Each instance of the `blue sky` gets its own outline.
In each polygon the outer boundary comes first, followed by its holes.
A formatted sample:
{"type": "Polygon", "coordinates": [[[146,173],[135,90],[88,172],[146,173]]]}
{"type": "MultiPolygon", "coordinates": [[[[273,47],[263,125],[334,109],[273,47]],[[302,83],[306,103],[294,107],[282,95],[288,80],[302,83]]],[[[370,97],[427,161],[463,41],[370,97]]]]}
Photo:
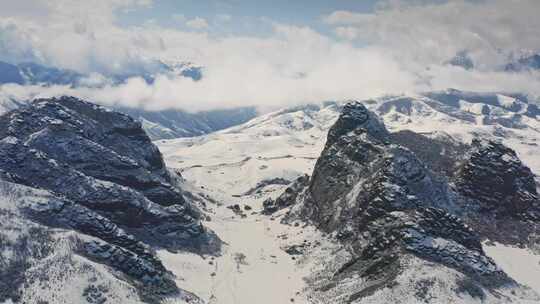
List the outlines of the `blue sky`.
{"type": "Polygon", "coordinates": [[[323,33],[330,33],[331,29],[323,22],[322,17],[339,10],[350,11],[361,13],[368,13],[373,12],[378,0],[277,0],[271,1],[229,0],[208,0],[204,1],[190,0],[154,0],[151,8],[139,8],[119,14],[119,22],[124,25],[138,25],[145,20],[152,20],[161,26],[185,28],[185,24],[180,22],[174,15],[183,15],[188,20],[198,17],[203,18],[209,23],[211,32],[234,34],[265,35],[272,31],[272,22],[301,26],[307,26],[323,33]],[[231,16],[230,20],[225,22],[219,17],[224,15],[231,16]]]}

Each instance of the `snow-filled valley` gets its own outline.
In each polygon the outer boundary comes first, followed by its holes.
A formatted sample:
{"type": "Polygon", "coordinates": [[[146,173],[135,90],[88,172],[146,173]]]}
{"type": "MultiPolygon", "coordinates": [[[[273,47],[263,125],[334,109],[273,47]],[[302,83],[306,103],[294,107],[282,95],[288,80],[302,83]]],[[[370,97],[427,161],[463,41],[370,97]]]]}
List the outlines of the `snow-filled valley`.
{"type": "MultiPolygon", "coordinates": [[[[0,235],[8,241],[1,257],[10,270],[20,266],[31,281],[22,290],[19,299],[47,301],[51,303],[138,303],[155,301],[142,298],[144,287],[137,282],[147,278],[146,258],[155,256],[164,273],[150,269],[147,273],[175,283],[178,290],[157,298],[163,303],[252,304],[297,303],[312,304],[343,303],[450,303],[508,303],[540,303],[540,286],[537,279],[540,274],[540,255],[537,247],[526,245],[514,246],[483,239],[471,265],[484,261],[479,253],[494,260],[494,266],[485,268],[507,273],[512,279],[512,284],[485,289],[456,269],[409,253],[403,254],[402,271],[396,274],[393,285],[381,285],[353,271],[342,276],[341,272],[357,259],[351,246],[340,243],[338,233],[327,233],[299,217],[291,216],[299,205],[287,207],[270,214],[263,214],[264,202],[278,198],[300,177],[313,174],[318,160],[326,148],[327,135],[344,109],[344,103],[325,103],[284,109],[259,116],[245,123],[202,136],[153,141],[160,151],[151,146],[136,123],[122,116],[110,120],[124,125],[111,133],[124,129],[139,135],[127,138],[117,134],[119,142],[108,142],[129,158],[108,152],[105,144],[83,141],[89,148],[79,148],[88,166],[81,169],[103,178],[116,174],[117,179],[141,177],[140,183],[144,185],[144,176],[173,176],[170,182],[182,190],[182,195],[200,211],[200,218],[188,216],[187,232],[204,226],[223,242],[219,250],[204,252],[160,244],[138,256],[138,261],[128,265],[136,269],[135,273],[121,274],[125,256],[116,256],[122,249],[106,243],[97,247],[103,236],[94,232],[115,233],[105,237],[134,252],[131,233],[147,242],[146,233],[114,217],[123,211],[113,210],[112,214],[98,210],[127,229],[115,227],[110,220],[85,209],[69,209],[77,205],[64,200],[72,194],[55,197],[62,187],[46,191],[14,184],[13,175],[7,175],[8,185],[0,190],[15,195],[10,201],[0,200],[0,217],[6,224],[0,227],[0,235]],[[145,159],[160,152],[167,167],[132,173],[121,171],[132,166],[124,161],[131,157],[144,164],[145,159]],[[16,253],[32,234],[44,239],[38,246],[32,246],[19,261],[16,253]],[[117,172],[100,171],[101,161],[96,155],[103,156],[117,172]],[[97,251],[98,256],[81,252],[81,246],[89,246],[91,253],[97,251]],[[54,217],[55,222],[47,226],[53,212],[68,214],[54,217]],[[368,292],[354,299],[357,290],[368,292]],[[121,147],[123,143],[131,146],[127,151],[121,147]],[[62,288],[69,281],[73,288],[62,288]],[[40,292],[47,284],[49,292],[40,292]],[[47,205],[50,200],[59,204],[47,205]]],[[[392,135],[409,129],[445,145],[411,147],[416,153],[437,151],[435,157],[446,159],[455,147],[467,146],[477,137],[499,141],[512,148],[536,176],[537,186],[540,163],[537,153],[540,142],[539,109],[514,97],[497,94],[477,94],[449,90],[425,95],[384,97],[359,103],[378,116],[392,135]]],[[[62,126],[62,119],[79,116],[67,108],[101,111],[103,119],[114,112],[67,98],[62,101],[43,101],[35,105],[37,111],[45,111],[47,132],[30,133],[29,139],[20,140],[12,136],[1,139],[7,158],[26,154],[10,150],[26,142],[42,147],[37,139],[62,126]],[[68,107],[58,112],[53,111],[55,102],[65,102],[68,107]]],[[[104,184],[116,190],[103,197],[116,205],[115,194],[136,195],[132,190],[67,172],[69,176],[68,187],[89,186],[76,194],[73,199],[83,199],[104,184]]],[[[430,248],[466,250],[447,239],[435,237],[422,240],[419,245],[430,248]]],[[[66,172],[56,170],[58,161],[52,159],[40,163],[44,155],[38,153],[28,163],[45,166],[41,171],[62,175],[66,172]]],[[[146,203],[148,218],[169,211],[141,197],[133,197],[146,203]]],[[[152,235],[168,242],[185,235],[170,233],[162,236],[155,230],[152,235]]],[[[82,129],[95,122],[91,115],[75,126],[82,129]]],[[[14,162],[6,162],[1,165],[21,175],[28,173],[11,166],[14,162]]],[[[352,197],[362,192],[364,185],[359,182],[348,195],[352,197]]],[[[509,153],[503,160],[517,166],[518,162],[509,153]]],[[[349,181],[335,172],[337,184],[349,181]]],[[[394,140],[416,141],[417,137],[398,137],[394,140]]],[[[353,139],[358,136],[352,131],[341,135],[353,139]]],[[[74,134],[93,134],[91,129],[78,131],[74,134]]],[[[157,194],[172,195],[162,188],[157,188],[157,194]]],[[[328,194],[331,200],[339,201],[339,195],[328,194]]],[[[28,175],[33,184],[41,182],[32,175],[28,175]]],[[[13,286],[17,286],[20,276],[14,275],[13,286]]],[[[195,240],[203,242],[209,239],[199,236],[195,240]]],[[[90,137],[97,142],[107,137],[90,137]]],[[[15,127],[12,133],[23,138],[15,127]]],[[[16,124],[24,119],[12,119],[16,124]]],[[[390,212],[399,217],[402,212],[390,212]]],[[[183,221],[174,217],[172,222],[183,221]]]]}
{"type": "Polygon", "coordinates": [[[267,304],[292,302],[299,303],[311,303],[304,292],[305,284],[304,278],[314,271],[326,254],[331,254],[336,246],[326,239],[312,227],[306,227],[301,223],[294,225],[284,225],[279,222],[282,214],[271,217],[260,214],[265,198],[278,196],[289,182],[303,174],[310,173],[325,141],[326,132],[337,117],[337,107],[331,106],[320,111],[313,111],[311,118],[302,109],[274,113],[257,118],[243,125],[202,137],[160,141],[156,142],[164,155],[167,166],[179,171],[191,187],[186,189],[216,202],[207,204],[203,209],[210,219],[204,224],[214,230],[226,244],[223,255],[218,257],[203,257],[189,253],[175,254],[163,251],[159,254],[167,267],[177,274],[179,287],[192,291],[210,303],[229,304],[256,303],[267,304]],[[310,249],[309,253],[302,257],[287,253],[286,249],[293,245],[307,245],[310,249]],[[240,212],[234,212],[230,207],[238,204],[240,212]]]}
{"type": "Polygon", "coordinates": [[[349,0],[317,1],[204,0],[194,1],[154,0],[0,0],[0,304],[540,304],[540,18],[540,0],[349,0]]]}
{"type": "MultiPolygon", "coordinates": [[[[326,236],[312,227],[299,223],[292,225],[279,223],[285,211],[269,216],[261,214],[262,202],[269,197],[275,197],[282,193],[288,183],[303,174],[310,174],[325,143],[327,131],[339,116],[340,104],[329,104],[320,108],[308,106],[278,111],[258,117],[245,124],[201,137],[156,141],[169,167],[179,172],[191,188],[186,189],[208,199],[203,209],[209,219],[204,223],[216,232],[226,243],[223,255],[216,257],[162,251],[159,255],[177,276],[178,285],[195,293],[210,303],[328,303],[313,290],[313,274],[322,271],[329,256],[347,255],[326,236]],[[298,255],[287,254],[286,249],[299,244],[309,244],[309,249],[298,255]],[[235,213],[233,205],[239,205],[235,213]]],[[[391,131],[410,130],[436,137],[451,135],[456,140],[468,142],[476,135],[498,138],[516,150],[537,175],[540,171],[537,146],[540,141],[540,125],[538,120],[506,110],[513,98],[500,96],[500,106],[461,100],[453,108],[424,96],[388,98],[366,103],[369,108],[380,116],[391,131]],[[504,118],[523,122],[524,127],[503,126],[496,120],[504,118]],[[492,107],[491,114],[481,109],[485,107],[492,107]]],[[[540,288],[534,278],[540,269],[538,256],[524,250],[499,244],[493,245],[484,244],[485,251],[505,271],[519,282],[540,292],[540,288]],[[520,275],[524,270],[531,273],[520,275]]],[[[477,303],[474,298],[464,299],[463,303],[477,303]]],[[[433,269],[442,273],[449,270],[433,269]]],[[[523,304],[535,302],[523,300],[523,304]]]]}

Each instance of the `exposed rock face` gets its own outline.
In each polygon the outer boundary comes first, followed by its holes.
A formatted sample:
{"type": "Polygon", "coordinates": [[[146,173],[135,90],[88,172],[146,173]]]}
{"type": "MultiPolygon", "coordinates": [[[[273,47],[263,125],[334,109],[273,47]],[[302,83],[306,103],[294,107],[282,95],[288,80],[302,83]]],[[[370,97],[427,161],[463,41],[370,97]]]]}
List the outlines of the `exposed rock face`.
{"type": "Polygon", "coordinates": [[[292,205],[296,202],[297,197],[302,190],[308,185],[309,181],[309,175],[304,175],[299,177],[288,186],[285,190],[278,198],[274,199],[269,198],[263,202],[264,214],[271,214],[279,210],[292,205]]]}
{"type": "Polygon", "coordinates": [[[497,142],[490,141],[474,140],[472,144],[472,148],[464,162],[454,176],[457,191],[464,197],[464,204],[463,209],[467,210],[468,222],[485,237],[498,242],[509,244],[528,245],[533,241],[534,235],[540,231],[540,202],[534,175],[519,159],[514,151],[497,142]]]}
{"type": "Polygon", "coordinates": [[[170,186],[164,163],[159,152],[142,129],[139,123],[125,115],[110,111],[89,103],[82,103],[77,99],[64,97],[52,102],[48,100],[37,100],[29,107],[6,114],[0,121],[0,138],[12,137],[24,141],[29,148],[45,153],[50,157],[67,164],[74,169],[94,178],[112,182],[142,191],[148,198],[157,203],[164,205],[181,202],[182,198],[177,191],[170,186]]]}
{"type": "Polygon", "coordinates": [[[201,225],[198,210],[186,201],[166,170],[161,154],[141,128],[140,123],[125,115],[70,97],[36,100],[28,106],[8,113],[0,117],[0,179],[34,188],[50,191],[45,204],[23,206],[23,210],[30,218],[50,226],[77,230],[101,240],[82,243],[78,249],[82,255],[117,269],[154,296],[179,292],[171,276],[154,254],[151,245],[172,250],[191,250],[204,253],[211,253],[219,250],[219,240],[201,225]]]}
{"type": "MultiPolygon", "coordinates": [[[[326,145],[317,162],[308,185],[284,196],[294,199],[299,205],[292,208],[297,215],[306,219],[323,231],[334,234],[351,252],[352,258],[334,274],[334,285],[341,280],[349,280],[359,274],[365,281],[358,289],[350,294],[349,302],[359,301],[380,288],[393,286],[397,276],[403,273],[411,256],[458,271],[482,290],[518,285],[501,270],[484,254],[480,241],[487,236],[484,231],[474,231],[467,224],[478,226],[482,208],[474,207],[487,205],[499,210],[509,210],[527,220],[537,220],[535,209],[538,203],[533,174],[517,158],[514,151],[495,143],[482,144],[475,142],[471,153],[467,155],[468,146],[413,134],[389,134],[375,115],[358,102],[352,102],[345,106],[340,117],[329,132],[326,145]],[[421,145],[433,146],[442,156],[438,157],[433,153],[423,151],[421,145]]],[[[503,221],[521,227],[510,215],[502,212],[498,216],[504,217],[503,221]]]]}
{"type": "Polygon", "coordinates": [[[443,133],[433,133],[430,137],[407,130],[405,130],[389,134],[392,142],[401,146],[405,147],[415,154],[415,155],[428,169],[441,176],[452,176],[456,173],[460,166],[465,160],[467,153],[470,149],[469,145],[460,142],[443,133]]]}
{"type": "Polygon", "coordinates": [[[457,186],[460,192],[469,198],[477,201],[481,206],[482,211],[493,211],[516,216],[527,217],[538,220],[538,195],[534,176],[530,169],[522,164],[514,151],[499,143],[487,141],[473,140],[473,147],[468,160],[461,168],[457,176],[457,186]]]}
{"type": "Polygon", "coordinates": [[[410,151],[398,145],[390,144],[390,135],[376,116],[359,103],[351,103],[344,107],[342,115],[330,130],[326,146],[316,164],[309,187],[310,207],[306,209],[311,219],[318,223],[323,230],[330,232],[367,210],[375,200],[374,194],[382,201],[395,208],[414,208],[416,205],[413,199],[427,201],[428,206],[435,207],[448,204],[445,185],[436,179],[410,151]],[[390,188],[390,183],[397,185],[390,188]]]}

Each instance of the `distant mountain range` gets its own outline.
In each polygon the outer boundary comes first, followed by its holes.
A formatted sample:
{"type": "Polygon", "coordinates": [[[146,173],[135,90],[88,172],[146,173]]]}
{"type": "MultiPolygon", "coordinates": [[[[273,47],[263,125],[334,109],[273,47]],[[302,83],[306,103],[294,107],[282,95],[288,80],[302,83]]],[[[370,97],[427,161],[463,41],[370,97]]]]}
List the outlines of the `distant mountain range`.
{"type": "MultiPolygon", "coordinates": [[[[145,130],[153,140],[197,136],[213,132],[244,123],[257,116],[257,110],[253,107],[244,107],[229,109],[222,109],[192,113],[181,110],[173,109],[158,111],[149,111],[137,108],[115,107],[114,109],[128,114],[141,122],[145,130]]],[[[100,85],[89,81],[90,75],[64,69],[49,67],[34,63],[23,63],[13,64],[5,62],[0,62],[0,84],[13,83],[23,85],[66,85],[75,87],[100,85]]],[[[121,83],[131,77],[141,77],[148,83],[153,83],[157,75],[170,75],[187,77],[197,81],[203,78],[203,68],[187,62],[166,62],[157,60],[150,62],[147,66],[119,74],[113,74],[105,76],[109,83],[121,83]]],[[[504,71],[515,72],[540,69],[540,55],[534,54],[509,63],[504,67],[504,71]]],[[[485,110],[488,105],[495,106],[498,101],[497,97],[493,94],[489,97],[471,94],[462,99],[457,92],[439,96],[454,106],[458,104],[460,99],[470,102],[479,99],[482,103],[486,103],[485,110]]],[[[462,51],[446,63],[451,65],[460,66],[466,69],[474,69],[474,62],[466,51],[462,51]]],[[[0,113],[16,108],[26,101],[14,100],[9,100],[0,100],[0,113]]],[[[531,105],[529,111],[539,111],[531,105]]],[[[522,99],[526,96],[513,96],[522,99]]],[[[437,93],[430,93],[429,97],[437,93]]]]}
{"type": "MultiPolygon", "coordinates": [[[[256,116],[258,111],[253,107],[244,107],[229,109],[222,109],[192,113],[181,110],[173,109],[158,111],[148,111],[136,108],[120,107],[113,107],[113,109],[126,113],[142,122],[143,127],[153,140],[196,136],[227,128],[248,121],[256,116]]],[[[6,62],[0,62],[0,84],[39,85],[49,86],[54,85],[65,85],[75,87],[100,85],[89,81],[89,75],[69,70],[49,67],[34,63],[11,64],[6,62]]],[[[173,62],[165,63],[161,61],[155,61],[146,68],[123,74],[107,75],[107,81],[112,84],[121,83],[132,77],[141,77],[149,84],[153,83],[157,75],[183,76],[198,81],[203,77],[203,69],[190,63],[180,62],[173,62]]],[[[16,108],[27,101],[8,99],[10,100],[0,100],[0,113],[16,108]]]]}
{"type": "Polygon", "coordinates": [[[14,83],[21,85],[39,84],[54,85],[78,85],[81,80],[86,76],[82,74],[74,71],[43,66],[35,63],[26,63],[12,64],[0,61],[0,84],[14,83]]]}
{"type": "Polygon", "coordinates": [[[197,136],[228,128],[248,121],[257,116],[257,110],[253,107],[241,107],[239,108],[206,111],[191,113],[185,111],[172,109],[159,111],[150,111],[134,108],[114,108],[117,110],[133,117],[141,122],[143,127],[149,136],[154,140],[197,136]]]}
{"type": "Polygon", "coordinates": [[[540,54],[533,54],[535,55],[525,56],[520,58],[515,61],[508,64],[505,68],[506,71],[513,71],[534,70],[540,70],[540,54]]]}
{"type": "MultiPolygon", "coordinates": [[[[67,69],[47,66],[32,62],[16,63],[16,64],[0,61],[0,84],[14,83],[21,85],[35,85],[39,84],[47,86],[56,85],[69,85],[75,87],[93,86],[100,85],[90,81],[91,73],[82,73],[67,69]]],[[[134,68],[129,71],[120,73],[111,73],[103,75],[104,79],[104,84],[118,84],[123,82],[132,77],[140,77],[150,84],[154,82],[157,75],[181,76],[190,78],[198,82],[203,76],[202,67],[193,64],[188,62],[172,62],[166,63],[162,61],[156,60],[143,67],[134,68]]]]}
{"type": "MultiPolygon", "coordinates": [[[[510,59],[507,63],[500,67],[500,70],[507,72],[518,72],[540,70],[540,54],[536,53],[531,55],[531,54],[519,56],[516,58],[510,59]]],[[[459,52],[452,58],[445,63],[447,64],[461,67],[467,70],[471,70],[475,68],[475,64],[469,53],[464,50],[459,52]]]]}

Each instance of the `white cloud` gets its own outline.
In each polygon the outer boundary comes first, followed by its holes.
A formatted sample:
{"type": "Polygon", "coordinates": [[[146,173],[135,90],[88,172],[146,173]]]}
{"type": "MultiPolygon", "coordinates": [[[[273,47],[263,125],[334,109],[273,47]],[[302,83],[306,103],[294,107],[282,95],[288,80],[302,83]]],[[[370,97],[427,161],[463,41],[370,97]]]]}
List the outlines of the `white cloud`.
{"type": "MultiPolygon", "coordinates": [[[[395,5],[376,11],[373,16],[341,12],[333,14],[324,20],[335,26],[339,35],[346,40],[337,40],[308,28],[276,24],[272,34],[265,37],[251,37],[236,35],[217,37],[202,31],[183,31],[176,28],[164,28],[153,22],[134,27],[120,27],[116,21],[116,11],[140,7],[140,0],[113,0],[70,5],[68,0],[36,1],[36,12],[12,6],[9,14],[0,12],[0,59],[18,61],[34,60],[45,64],[94,73],[86,80],[89,85],[108,83],[102,76],[114,73],[134,73],[153,64],[153,59],[188,61],[204,66],[203,79],[197,82],[183,77],[174,78],[161,76],[151,86],[139,78],[133,78],[121,85],[106,85],[100,88],[39,87],[1,86],[0,93],[31,97],[64,94],[79,96],[107,104],[117,103],[153,109],[180,108],[190,111],[251,105],[273,107],[328,100],[371,97],[383,94],[393,94],[449,88],[489,91],[520,91],[540,95],[540,76],[536,73],[510,74],[493,71],[487,68],[471,71],[439,64],[466,47],[485,67],[495,66],[497,56],[491,55],[480,61],[480,54],[497,54],[497,49],[533,48],[538,41],[538,20],[513,20],[532,16],[538,2],[513,0],[481,2],[487,14],[499,14],[479,20],[467,20],[484,16],[477,4],[459,1],[437,6],[403,6],[398,10],[395,5]],[[348,40],[368,39],[372,45],[359,47],[348,40]],[[509,12],[496,12],[494,8],[507,9],[506,1],[520,8],[508,8],[509,12]],[[42,12],[46,17],[29,18],[29,13],[40,17],[42,12]],[[527,5],[532,12],[525,12],[527,5]],[[497,33],[490,33],[489,26],[497,33]]],[[[200,17],[195,26],[200,29],[208,28],[208,22],[200,17]]],[[[183,16],[171,16],[185,23],[183,16]]]]}
{"type": "Polygon", "coordinates": [[[203,29],[207,29],[209,26],[208,21],[207,23],[206,19],[199,17],[194,17],[196,18],[186,21],[186,25],[191,28],[200,30],[203,29]]]}
{"type": "Polygon", "coordinates": [[[404,61],[421,61],[426,64],[444,62],[462,50],[467,50],[479,68],[488,70],[507,61],[509,56],[528,50],[540,51],[540,19],[537,14],[540,10],[540,0],[498,0],[480,1],[454,0],[436,4],[425,1],[395,1],[390,1],[372,14],[367,15],[346,11],[337,11],[324,17],[325,22],[336,26],[336,35],[350,39],[353,38],[363,42],[367,42],[391,49],[400,54],[404,61]]]}
{"type": "Polygon", "coordinates": [[[359,24],[363,24],[367,22],[371,22],[376,16],[372,14],[358,13],[353,12],[340,10],[341,11],[335,11],[329,15],[323,17],[324,22],[333,25],[344,25],[359,24]]]}
{"type": "Polygon", "coordinates": [[[130,0],[108,0],[75,2],[68,0],[19,0],[3,4],[0,13],[0,60],[4,60],[16,62],[25,61],[35,61],[51,65],[83,71],[106,69],[110,67],[125,68],[125,63],[137,57],[138,49],[143,44],[160,45],[155,41],[149,41],[149,37],[139,37],[134,29],[126,36],[127,31],[116,25],[116,14],[118,10],[131,9],[151,4],[151,1],[130,0]],[[26,10],[25,7],[32,7],[32,10],[26,10]],[[33,14],[38,17],[32,19],[33,14]]]}
{"type": "Polygon", "coordinates": [[[357,39],[359,35],[359,31],[356,27],[348,26],[340,26],[335,28],[336,35],[341,38],[349,40],[353,40],[357,39]]]}
{"type": "MultiPolygon", "coordinates": [[[[62,87],[44,88],[39,90],[41,95],[64,93],[88,98],[109,104],[114,103],[151,108],[175,107],[194,110],[250,105],[271,106],[283,106],[302,103],[354,97],[365,97],[390,92],[399,93],[413,86],[415,80],[413,76],[401,70],[398,64],[384,54],[384,50],[372,49],[357,49],[347,44],[338,44],[308,28],[277,26],[275,37],[269,38],[233,37],[225,39],[212,39],[202,34],[187,34],[165,29],[154,30],[146,29],[137,33],[142,37],[160,35],[163,40],[183,42],[168,47],[163,55],[170,54],[179,55],[183,58],[196,58],[192,61],[205,63],[204,78],[197,82],[181,77],[177,78],[159,77],[153,85],[149,85],[141,79],[135,78],[120,86],[107,86],[101,89],[73,89],[62,87]]],[[[30,91],[37,92],[34,86],[30,91]]]]}

